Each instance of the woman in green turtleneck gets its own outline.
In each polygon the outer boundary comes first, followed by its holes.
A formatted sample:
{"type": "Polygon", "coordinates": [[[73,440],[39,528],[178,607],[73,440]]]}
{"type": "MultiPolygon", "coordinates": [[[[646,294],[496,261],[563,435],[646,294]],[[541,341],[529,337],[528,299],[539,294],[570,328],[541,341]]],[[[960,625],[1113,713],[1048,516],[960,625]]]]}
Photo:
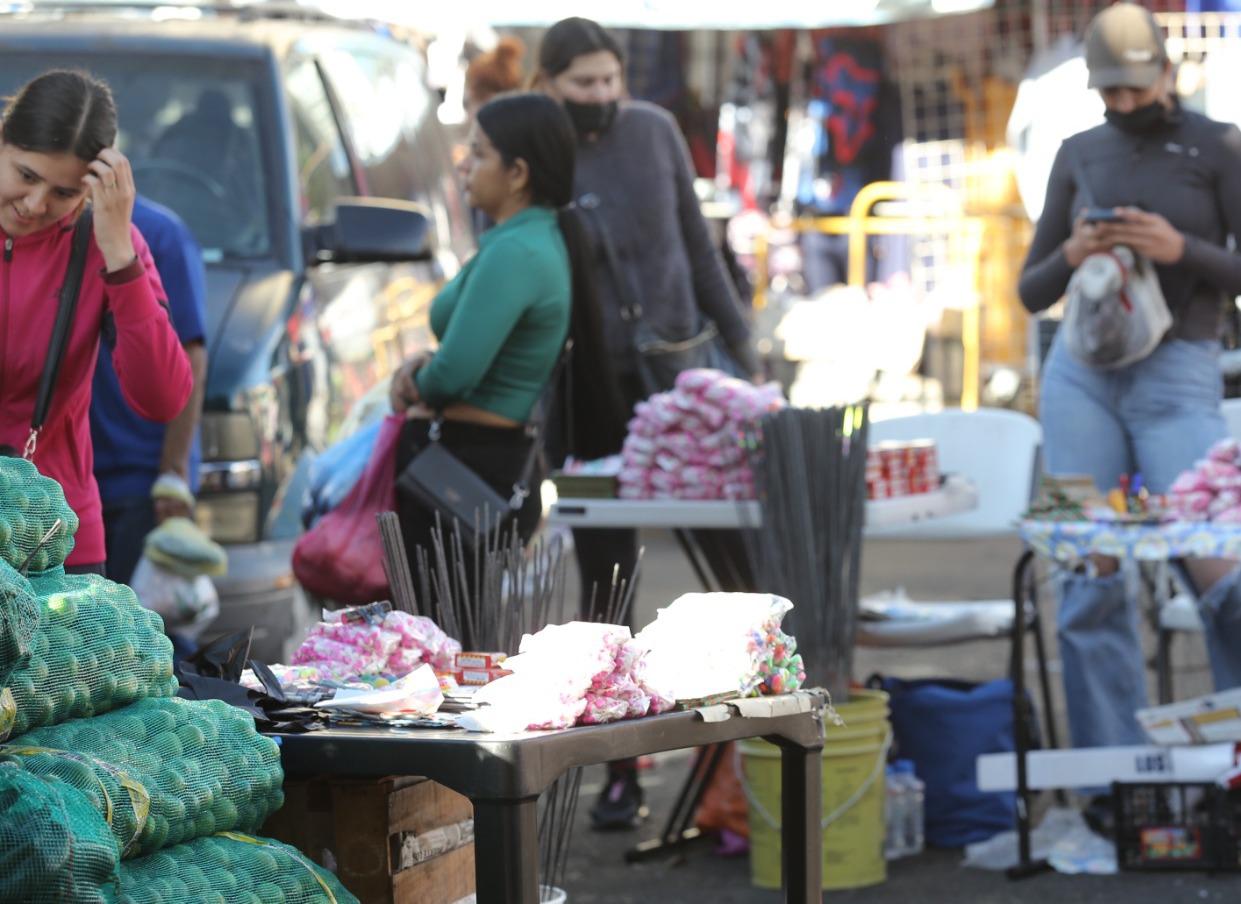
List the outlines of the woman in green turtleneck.
{"type": "MultiPolygon", "coordinates": [[[[497,224],[482,237],[479,251],[433,300],[429,320],[440,345],[434,354],[407,361],[394,375],[391,388],[392,409],[408,416],[396,454],[397,475],[428,444],[432,420],[442,419],[440,442],[506,499],[521,480],[532,442],[525,429],[570,335],[576,349],[566,370],[579,409],[599,414],[576,421],[565,443],[581,456],[591,457],[620,444],[614,435],[619,402],[609,395],[612,379],[598,379],[600,337],[590,269],[582,254],[583,240],[571,202],[576,138],[565,113],[554,101],[536,93],[500,96],[479,109],[462,171],[469,203],[497,224]]],[[[411,561],[418,546],[428,547],[435,514],[398,492],[398,512],[411,561]]],[[[538,489],[542,474],[537,471],[526,481],[531,492],[516,517],[519,536],[528,541],[542,515],[538,489]]]]}

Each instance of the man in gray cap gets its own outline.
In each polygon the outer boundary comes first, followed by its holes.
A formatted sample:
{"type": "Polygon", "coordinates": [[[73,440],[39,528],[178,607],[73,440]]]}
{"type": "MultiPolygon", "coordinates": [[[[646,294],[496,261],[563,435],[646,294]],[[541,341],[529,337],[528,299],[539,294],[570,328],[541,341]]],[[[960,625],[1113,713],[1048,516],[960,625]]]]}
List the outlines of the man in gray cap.
{"type": "MultiPolygon", "coordinates": [[[[1217,359],[1223,314],[1231,298],[1241,295],[1241,256],[1228,245],[1241,237],[1241,130],[1182,109],[1173,92],[1173,78],[1161,28],[1148,10],[1132,3],[1117,3],[1095,16],[1085,37],[1089,87],[1099,91],[1106,108],[1106,123],[1068,138],[1061,147],[1049,177],[1046,200],[1018,287],[1023,303],[1032,313],[1048,309],[1062,297],[1076,268],[1089,256],[1123,245],[1153,263],[1174,322],[1162,342],[1144,359],[1117,369],[1101,369],[1075,359],[1058,335],[1041,374],[1040,409],[1048,474],[1089,474],[1103,491],[1120,485],[1122,475],[1141,474],[1151,493],[1165,494],[1175,479],[1229,434],[1220,412],[1222,379],[1217,359]]],[[[1092,556],[1089,562],[1061,575],[1058,628],[1070,730],[1077,747],[1135,745],[1146,741],[1133,713],[1147,705],[1146,678],[1134,599],[1130,598],[1116,558],[1092,556]]],[[[1198,594],[1216,689],[1241,686],[1241,571],[1231,559],[1194,559],[1187,564],[1198,594]]],[[[1098,796],[1086,810],[1087,820],[1104,830],[1113,810],[1107,800],[1098,796]]]]}

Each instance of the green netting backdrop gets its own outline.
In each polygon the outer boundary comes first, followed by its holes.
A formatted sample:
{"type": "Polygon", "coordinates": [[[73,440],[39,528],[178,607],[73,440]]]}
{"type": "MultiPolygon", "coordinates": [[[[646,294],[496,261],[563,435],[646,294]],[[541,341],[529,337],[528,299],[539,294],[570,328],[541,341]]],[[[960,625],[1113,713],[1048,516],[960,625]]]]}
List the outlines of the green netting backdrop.
{"type": "Polygon", "coordinates": [[[27,904],[100,904],[113,900],[119,855],[114,837],[105,821],[85,797],[63,783],[51,783],[9,762],[0,762],[0,901],[27,904]]]}
{"type": "MultiPolygon", "coordinates": [[[[251,714],[218,700],[190,701],[178,698],[146,699],[108,714],[31,731],[17,740],[23,746],[68,751],[99,759],[141,784],[150,800],[149,813],[129,854],[137,855],[156,851],[166,846],[226,830],[255,831],[283,804],[283,775],[277,743],[256,731],[251,714]]],[[[50,775],[52,757],[28,758],[27,768],[50,775]]],[[[123,820],[112,822],[123,848],[131,835],[123,820]]]]}
{"type": "Polygon", "coordinates": [[[40,608],[29,581],[4,561],[0,560],[0,686],[4,685],[11,671],[24,661],[29,654],[32,639],[38,628],[40,619],[40,608]]]}
{"type": "MultiPolygon", "coordinates": [[[[142,608],[130,588],[95,575],[67,575],[57,568],[30,579],[40,607],[40,625],[30,641],[30,657],[9,674],[6,684],[16,706],[8,736],[13,738],[33,728],[101,714],[147,697],[169,697],[179,687],[172,670],[172,647],[158,615],[142,608]]],[[[4,740],[4,703],[0,700],[0,740],[4,740]]]]}
{"type": "Polygon", "coordinates": [[[16,457],[0,456],[0,556],[14,568],[40,572],[63,564],[73,546],[73,537],[79,526],[78,517],[67,504],[62,488],[57,482],[40,474],[32,463],[16,457]],[[40,542],[59,518],[63,526],[40,548],[40,542]]]}
{"type": "Polygon", "coordinates": [[[119,904],[183,904],[187,902],[212,902],[216,904],[357,904],[357,899],[344,888],[336,877],[307,858],[294,848],[276,841],[231,833],[225,833],[203,838],[121,864],[119,872],[119,904]]]}

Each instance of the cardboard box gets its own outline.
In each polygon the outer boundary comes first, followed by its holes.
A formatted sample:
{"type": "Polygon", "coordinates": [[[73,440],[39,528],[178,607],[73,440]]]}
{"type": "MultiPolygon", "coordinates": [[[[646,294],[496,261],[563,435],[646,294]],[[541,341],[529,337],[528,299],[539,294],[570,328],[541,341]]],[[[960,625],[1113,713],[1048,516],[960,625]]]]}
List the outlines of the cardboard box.
{"type": "MultiPolygon", "coordinates": [[[[1233,743],[1190,747],[1171,747],[1141,746],[1032,751],[1027,756],[1028,785],[1033,790],[1105,786],[1114,782],[1211,782],[1236,764],[1237,752],[1233,743]]],[[[979,755],[976,766],[978,787],[983,791],[1010,791],[1016,788],[1016,756],[1013,752],[979,755]]]]}
{"type": "Polygon", "coordinates": [[[434,782],[416,777],[390,777],[380,779],[322,778],[285,780],[285,805],[268,819],[260,834],[291,844],[321,865],[333,871],[349,891],[365,904],[453,904],[474,891],[473,809],[468,799],[434,782]]]}
{"type": "Polygon", "coordinates": [[[1136,716],[1140,725],[1153,743],[1165,745],[1205,744],[1229,742],[1241,742],[1241,687],[1171,704],[1151,707],[1137,711],[1136,716]]]}
{"type": "Polygon", "coordinates": [[[500,652],[471,652],[467,651],[455,654],[455,665],[458,670],[484,670],[501,668],[507,658],[507,654],[500,652]]]}
{"type": "Polygon", "coordinates": [[[499,678],[512,674],[511,671],[500,668],[493,668],[489,669],[464,669],[456,673],[456,681],[463,686],[483,686],[499,678]]]}

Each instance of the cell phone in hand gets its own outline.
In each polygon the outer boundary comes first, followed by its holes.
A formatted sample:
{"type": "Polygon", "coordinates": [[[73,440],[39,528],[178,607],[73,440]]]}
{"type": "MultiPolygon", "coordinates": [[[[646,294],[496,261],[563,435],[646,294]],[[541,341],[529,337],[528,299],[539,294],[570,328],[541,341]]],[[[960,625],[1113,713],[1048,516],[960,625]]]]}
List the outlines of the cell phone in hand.
{"type": "Polygon", "coordinates": [[[1122,221],[1123,218],[1112,208],[1093,207],[1087,209],[1084,214],[1084,220],[1089,223],[1113,223],[1122,221]]]}

